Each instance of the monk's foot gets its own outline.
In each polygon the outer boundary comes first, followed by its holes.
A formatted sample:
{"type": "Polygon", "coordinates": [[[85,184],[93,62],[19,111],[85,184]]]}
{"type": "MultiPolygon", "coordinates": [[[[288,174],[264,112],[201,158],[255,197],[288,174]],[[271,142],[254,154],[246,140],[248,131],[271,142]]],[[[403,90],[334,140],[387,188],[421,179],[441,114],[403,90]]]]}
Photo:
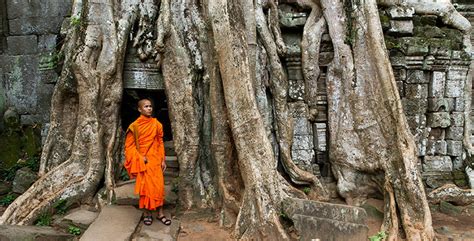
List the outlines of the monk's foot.
{"type": "Polygon", "coordinates": [[[148,215],[144,216],[144,218],[143,223],[148,226],[152,224],[153,222],[153,217],[151,215],[148,215]]]}
{"type": "Polygon", "coordinates": [[[163,224],[167,225],[170,225],[171,224],[171,220],[167,219],[166,216],[162,215],[164,216],[158,217],[157,216],[158,220],[160,220],[163,224]]]}

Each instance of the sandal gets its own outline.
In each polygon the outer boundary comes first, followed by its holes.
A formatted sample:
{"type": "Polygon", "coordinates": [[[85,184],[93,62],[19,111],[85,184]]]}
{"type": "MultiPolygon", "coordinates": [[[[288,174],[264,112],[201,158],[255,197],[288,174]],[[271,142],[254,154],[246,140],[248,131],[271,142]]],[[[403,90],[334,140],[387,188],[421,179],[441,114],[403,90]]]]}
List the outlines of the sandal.
{"type": "Polygon", "coordinates": [[[157,217],[157,219],[161,221],[164,225],[168,225],[167,226],[171,224],[171,220],[166,218],[166,216],[160,216],[162,217],[157,217]]]}
{"type": "Polygon", "coordinates": [[[144,217],[144,219],[143,223],[148,226],[152,224],[153,222],[153,217],[149,215],[148,215],[144,217]]]}

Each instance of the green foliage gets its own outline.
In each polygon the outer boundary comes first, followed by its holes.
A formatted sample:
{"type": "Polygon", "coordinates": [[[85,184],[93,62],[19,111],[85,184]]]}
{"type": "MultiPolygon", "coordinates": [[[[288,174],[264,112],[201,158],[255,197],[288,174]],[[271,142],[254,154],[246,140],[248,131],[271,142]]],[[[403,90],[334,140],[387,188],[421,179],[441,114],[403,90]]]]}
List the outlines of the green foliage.
{"type": "Polygon", "coordinates": [[[7,195],[2,197],[0,200],[0,206],[7,206],[11,204],[17,197],[16,195],[12,194],[7,194],[7,195]]]}
{"type": "Polygon", "coordinates": [[[6,170],[0,170],[0,178],[6,181],[13,181],[15,175],[18,170],[24,167],[26,167],[30,168],[33,172],[38,172],[39,168],[40,161],[38,156],[33,156],[35,157],[30,157],[26,159],[21,159],[16,162],[12,167],[6,170]]]}
{"type": "Polygon", "coordinates": [[[120,174],[120,180],[125,181],[131,180],[130,179],[130,178],[126,169],[124,168],[123,168],[120,174]]]}
{"type": "Polygon", "coordinates": [[[377,233],[377,234],[370,237],[369,236],[369,241],[381,241],[385,240],[385,239],[387,236],[385,232],[386,231],[381,231],[377,233]]]}
{"type": "Polygon", "coordinates": [[[172,183],[172,186],[171,191],[175,193],[178,193],[179,191],[179,181],[180,181],[179,177],[178,177],[174,179],[172,183]]]}
{"type": "Polygon", "coordinates": [[[308,187],[304,187],[306,188],[303,188],[303,192],[306,194],[309,194],[311,190],[312,189],[308,187]]]}
{"type": "Polygon", "coordinates": [[[58,65],[64,58],[64,53],[61,51],[53,51],[53,52],[40,56],[39,67],[40,70],[44,70],[55,69],[58,65]]]}
{"type": "Polygon", "coordinates": [[[71,225],[68,228],[68,233],[78,236],[81,234],[81,229],[75,226],[71,225]]]}
{"type": "Polygon", "coordinates": [[[61,214],[65,214],[68,208],[67,204],[67,200],[63,199],[59,199],[59,200],[55,202],[52,206],[56,212],[56,213],[61,214]]]}
{"type": "Polygon", "coordinates": [[[52,215],[48,212],[44,212],[46,213],[42,213],[35,222],[35,225],[38,226],[50,226],[52,221],[52,215]]]}
{"type": "Polygon", "coordinates": [[[80,26],[81,22],[80,18],[76,16],[73,16],[70,18],[70,22],[71,26],[77,27],[80,26]]]}

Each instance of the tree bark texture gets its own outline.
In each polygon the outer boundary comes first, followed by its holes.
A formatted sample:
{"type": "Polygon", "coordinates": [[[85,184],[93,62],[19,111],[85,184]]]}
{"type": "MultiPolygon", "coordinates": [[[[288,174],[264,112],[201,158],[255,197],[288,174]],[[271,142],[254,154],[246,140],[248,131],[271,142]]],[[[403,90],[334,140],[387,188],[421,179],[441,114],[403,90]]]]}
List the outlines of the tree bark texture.
{"type": "MultiPolygon", "coordinates": [[[[329,194],[316,176],[299,168],[292,160],[291,153],[293,126],[288,105],[288,79],[282,63],[287,51],[279,28],[278,2],[274,0],[203,0],[121,0],[75,0],[73,16],[80,19],[80,26],[72,26],[62,50],[66,53],[64,68],[52,99],[51,126],[41,158],[40,179],[7,209],[0,221],[7,224],[29,224],[56,201],[66,199],[70,202],[89,200],[101,185],[100,180],[104,179],[110,200],[115,185],[113,175],[117,163],[121,140],[119,110],[122,94],[122,71],[126,46],[133,45],[141,59],[155,59],[160,64],[164,79],[174,143],[180,167],[179,200],[184,208],[200,207],[220,210],[223,224],[235,227],[235,237],[245,239],[289,239],[279,217],[282,200],[288,197],[309,198],[294,186],[305,185],[311,188],[311,199],[325,200],[329,194]],[[279,162],[284,169],[278,172],[279,162]]],[[[383,229],[389,232],[389,240],[397,240],[400,225],[407,240],[433,240],[431,217],[417,164],[417,157],[413,138],[409,131],[386,50],[375,0],[356,1],[298,0],[297,4],[310,12],[302,33],[302,67],[310,116],[316,116],[316,83],[319,77],[319,51],[323,31],[329,30],[335,55],[327,74],[330,140],[330,158],[339,193],[350,204],[360,204],[370,193],[384,193],[386,206],[383,229]]],[[[465,23],[453,10],[442,16],[446,23],[465,30],[465,23]]],[[[428,5],[414,1],[406,1],[421,12],[436,14],[428,5]]],[[[387,0],[379,3],[386,5],[398,4],[387,0]]]]}

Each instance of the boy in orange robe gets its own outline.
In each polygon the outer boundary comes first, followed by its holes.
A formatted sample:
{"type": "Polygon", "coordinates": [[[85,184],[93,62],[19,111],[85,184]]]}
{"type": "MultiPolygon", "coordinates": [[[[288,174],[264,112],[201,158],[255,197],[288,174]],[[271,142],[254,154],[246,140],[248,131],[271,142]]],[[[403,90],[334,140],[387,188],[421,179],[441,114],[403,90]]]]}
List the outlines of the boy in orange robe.
{"type": "Polygon", "coordinates": [[[151,225],[153,221],[151,212],[158,208],[158,214],[157,218],[165,225],[171,225],[171,220],[167,219],[163,213],[164,191],[164,182],[163,173],[166,168],[162,124],[155,118],[151,117],[153,109],[150,99],[143,99],[138,102],[138,110],[141,114],[128,128],[126,133],[125,152],[125,161],[124,165],[131,179],[136,179],[135,190],[135,194],[140,194],[139,207],[144,210],[144,225],[151,225]]]}

